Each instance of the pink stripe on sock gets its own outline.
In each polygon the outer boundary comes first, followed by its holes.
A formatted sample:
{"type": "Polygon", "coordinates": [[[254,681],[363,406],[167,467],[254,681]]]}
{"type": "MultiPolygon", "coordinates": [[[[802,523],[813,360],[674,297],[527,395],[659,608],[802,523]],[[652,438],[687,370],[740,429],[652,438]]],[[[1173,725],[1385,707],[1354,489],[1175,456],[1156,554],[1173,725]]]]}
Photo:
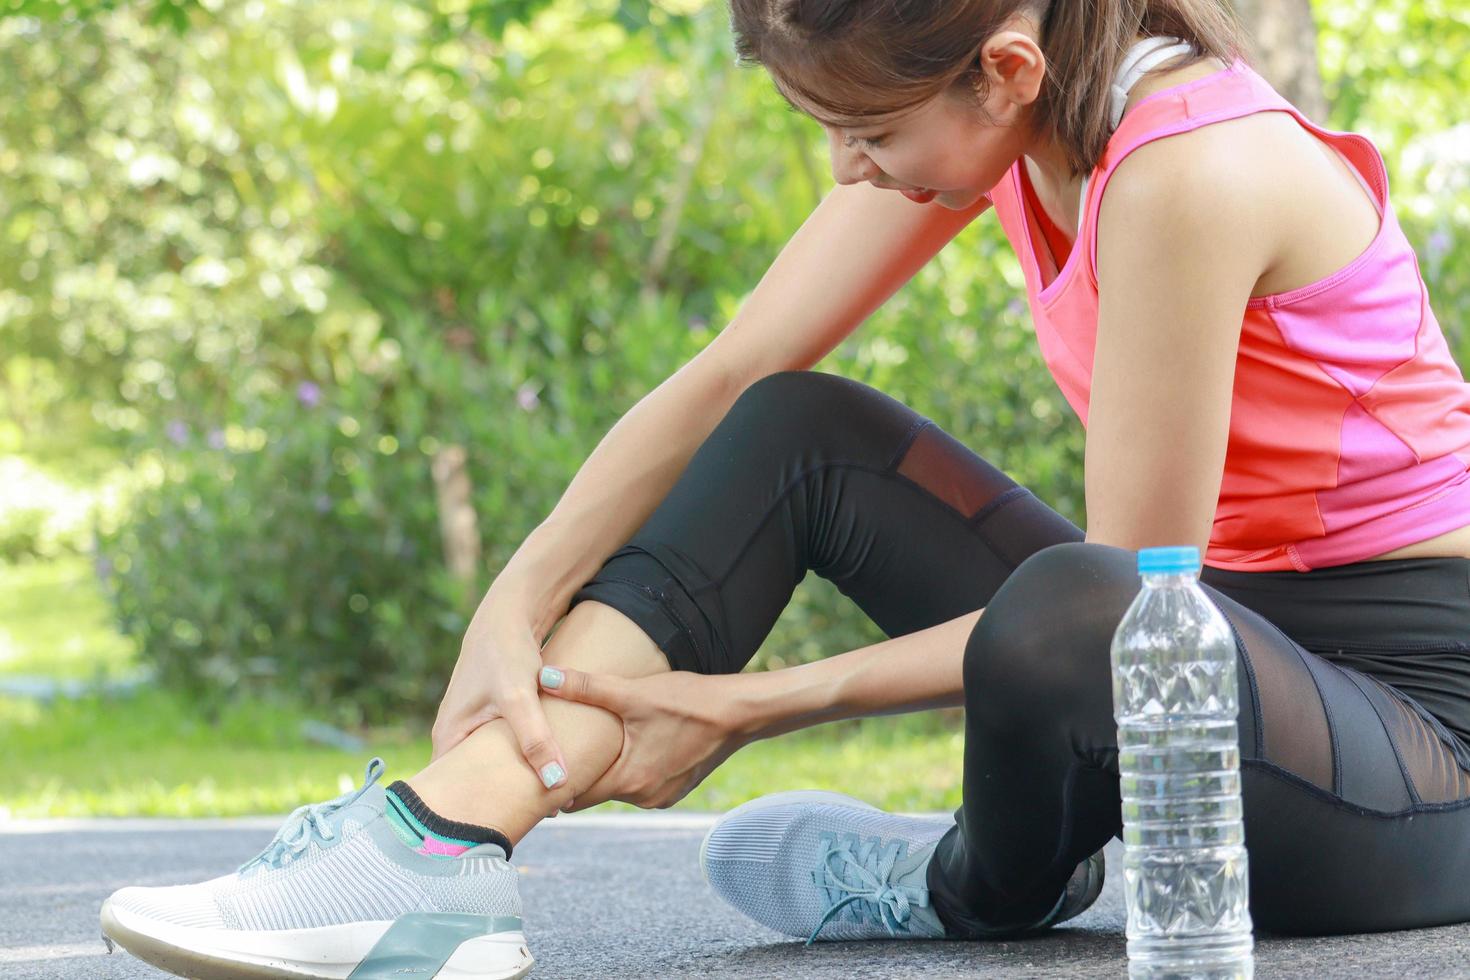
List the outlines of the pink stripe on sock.
{"type": "Polygon", "coordinates": [[[421,846],[417,849],[418,853],[436,856],[456,856],[468,850],[468,846],[450,843],[440,840],[428,833],[423,839],[421,846]]]}

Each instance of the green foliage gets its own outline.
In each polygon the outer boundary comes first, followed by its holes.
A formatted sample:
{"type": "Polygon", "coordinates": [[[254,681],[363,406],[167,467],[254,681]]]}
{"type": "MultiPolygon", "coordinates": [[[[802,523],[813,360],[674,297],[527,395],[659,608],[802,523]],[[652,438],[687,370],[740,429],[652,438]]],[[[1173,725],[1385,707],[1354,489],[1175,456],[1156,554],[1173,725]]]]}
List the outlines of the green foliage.
{"type": "MultiPolygon", "coordinates": [[[[25,17],[47,22],[84,23],[122,8],[133,12],[141,23],[169,28],[181,35],[197,24],[209,22],[224,0],[75,0],[12,0],[0,13],[0,20],[9,17],[25,17]]],[[[472,30],[498,40],[513,24],[529,24],[545,8],[551,6],[554,0],[492,0],[468,4],[458,0],[419,0],[411,4],[429,19],[428,34],[441,40],[472,30]]],[[[672,57],[671,42],[688,38],[691,26],[690,12],[703,5],[703,0],[687,0],[683,3],[658,3],[651,0],[617,0],[610,12],[612,19],[629,32],[651,31],[662,55],[672,57]]]]}
{"type": "Polygon", "coordinates": [[[44,539],[44,531],[49,515],[48,509],[33,506],[8,510],[0,518],[0,562],[14,562],[48,553],[44,539]]]}
{"type": "MultiPolygon", "coordinates": [[[[139,482],[129,517],[100,531],[120,621],[167,681],[221,700],[249,689],[287,689],[332,704],[338,722],[434,709],[474,603],[614,422],[721,330],[831,183],[821,130],[785,108],[763,72],[735,68],[723,3],[712,0],[502,0],[477,4],[256,0],[193,7],[183,34],[142,6],[81,6],[82,18],[0,18],[0,78],[14,95],[0,124],[0,264],[15,272],[0,284],[0,437],[33,446],[72,431],[125,453],[139,482]],[[430,460],[449,444],[466,448],[485,564],[468,595],[445,571],[430,460]]],[[[1082,429],[1045,371],[1024,306],[1020,269],[995,220],[972,225],[816,368],[873,384],[931,418],[1083,526],[1082,429]]],[[[1420,251],[1436,311],[1463,364],[1470,297],[1470,204],[1463,123],[1454,128],[1467,59],[1444,55],[1466,35],[1447,4],[1320,0],[1322,60],[1336,127],[1369,131],[1388,159],[1400,218],[1420,251]]],[[[758,654],[759,666],[781,666],[871,643],[883,637],[829,582],[809,577],[758,654]]]]}
{"type": "Polygon", "coordinates": [[[192,18],[218,2],[208,4],[195,0],[145,0],[129,3],[124,0],[10,0],[5,10],[0,11],[0,17],[25,17],[48,21],[71,23],[88,20],[105,15],[121,7],[133,10],[145,24],[165,26],[179,33],[188,29],[192,18]]]}
{"type": "Polygon", "coordinates": [[[105,480],[98,486],[77,487],[74,477],[64,480],[25,456],[0,454],[0,566],[34,560],[49,561],[80,554],[88,549],[92,535],[92,522],[98,514],[105,480]]]}
{"type": "MultiPolygon", "coordinates": [[[[127,816],[207,817],[278,814],[346,792],[360,783],[367,759],[380,754],[389,768],[382,782],[410,777],[428,761],[430,746],[422,726],[397,725],[360,731],[363,749],[349,752],[312,743],[301,735],[301,722],[314,715],[300,705],[241,698],[211,716],[175,692],[144,688],[124,696],[88,696],[43,709],[34,703],[0,695],[0,765],[9,777],[0,788],[0,818],[127,816]]],[[[963,751],[957,708],[922,716],[882,717],[835,723],[750,745],[736,753],[677,806],[681,811],[723,811],[769,791],[818,788],[855,794],[889,810],[949,811],[959,805],[963,751]]],[[[635,811],[631,804],[606,803],[593,812],[635,811]]]]}
{"type": "Polygon", "coordinates": [[[17,675],[83,683],[125,674],[136,655],[131,643],[117,632],[112,612],[104,601],[93,565],[81,557],[69,556],[38,562],[0,565],[0,676],[17,675]]]}
{"type": "Polygon", "coordinates": [[[1470,130],[1470,119],[1464,111],[1466,90],[1470,90],[1470,22],[1463,0],[1313,0],[1324,86],[1332,104],[1329,123],[1336,128],[1358,130],[1370,136],[1384,154],[1396,215],[1419,256],[1437,319],[1462,368],[1470,364],[1470,130]]]}
{"type": "MultiPolygon", "coordinates": [[[[277,813],[334,796],[358,784],[366,759],[380,754],[389,765],[388,779],[411,776],[430,756],[425,726],[407,715],[395,715],[386,726],[349,726],[364,746],[355,752],[326,747],[306,738],[303,722],[326,718],[329,712],[308,706],[297,691],[272,690],[266,698],[240,697],[223,704],[144,684],[125,694],[94,694],[50,703],[0,695],[0,769],[11,776],[0,789],[0,822],[10,817],[156,816],[198,817],[277,813]]],[[[889,810],[952,810],[959,797],[959,708],[936,712],[836,723],[750,746],[737,754],[680,804],[680,809],[723,810],[771,790],[816,786],[860,795],[889,810]]],[[[0,676],[45,674],[78,682],[130,673],[136,663],[131,645],[112,632],[92,568],[79,558],[0,566],[0,676]]],[[[629,805],[612,803],[603,810],[633,810],[629,805]]]]}

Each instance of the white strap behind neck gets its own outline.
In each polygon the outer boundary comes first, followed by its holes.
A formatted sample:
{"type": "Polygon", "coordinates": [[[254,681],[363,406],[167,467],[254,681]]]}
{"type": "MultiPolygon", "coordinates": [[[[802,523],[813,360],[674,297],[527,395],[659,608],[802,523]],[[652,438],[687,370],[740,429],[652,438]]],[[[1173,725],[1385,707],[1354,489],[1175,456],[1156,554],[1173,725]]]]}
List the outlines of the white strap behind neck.
{"type": "MultiPolygon", "coordinates": [[[[1175,37],[1148,37],[1134,44],[1128,51],[1118,69],[1110,89],[1110,130],[1115,130],[1121,122],[1129,92],[1141,77],[1156,66],[1176,56],[1193,52],[1193,45],[1175,37]]],[[[1080,192],[1077,225],[1079,236],[1086,207],[1087,191],[1089,175],[1084,173],[1080,192]]]]}
{"type": "Polygon", "coordinates": [[[1111,87],[1110,125],[1113,130],[1120,124],[1129,91],[1143,75],[1158,65],[1178,55],[1193,51],[1192,45],[1177,38],[1167,37],[1150,37],[1138,42],[1129,50],[1119,68],[1111,87]]]}

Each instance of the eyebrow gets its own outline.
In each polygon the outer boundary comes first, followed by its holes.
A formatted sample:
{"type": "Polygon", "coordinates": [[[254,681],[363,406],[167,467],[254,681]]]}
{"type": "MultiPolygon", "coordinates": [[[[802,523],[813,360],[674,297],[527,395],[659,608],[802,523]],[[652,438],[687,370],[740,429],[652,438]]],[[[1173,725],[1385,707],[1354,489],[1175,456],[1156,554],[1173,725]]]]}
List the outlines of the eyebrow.
{"type": "Polygon", "coordinates": [[[846,123],[829,118],[824,119],[800,107],[788,96],[786,92],[773,78],[773,86],[781,97],[789,111],[811,118],[824,125],[829,125],[839,129],[852,130],[889,124],[880,124],[851,120],[846,123]]]}

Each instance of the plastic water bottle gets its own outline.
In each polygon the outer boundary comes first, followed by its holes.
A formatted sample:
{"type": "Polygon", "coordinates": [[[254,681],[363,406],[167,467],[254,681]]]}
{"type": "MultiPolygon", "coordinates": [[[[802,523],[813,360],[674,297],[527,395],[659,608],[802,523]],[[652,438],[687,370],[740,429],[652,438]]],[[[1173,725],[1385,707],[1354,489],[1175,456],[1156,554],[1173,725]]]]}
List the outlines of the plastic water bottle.
{"type": "Polygon", "coordinates": [[[1115,631],[1111,647],[1114,711],[1118,727],[1124,847],[1123,874],[1127,914],[1126,933],[1130,980],[1253,978],[1253,927],[1248,908],[1248,860],[1245,846],[1239,763],[1236,645],[1227,619],[1199,586],[1199,548],[1189,546],[1146,548],[1138,551],[1138,569],[1144,584],[1115,631]]]}

